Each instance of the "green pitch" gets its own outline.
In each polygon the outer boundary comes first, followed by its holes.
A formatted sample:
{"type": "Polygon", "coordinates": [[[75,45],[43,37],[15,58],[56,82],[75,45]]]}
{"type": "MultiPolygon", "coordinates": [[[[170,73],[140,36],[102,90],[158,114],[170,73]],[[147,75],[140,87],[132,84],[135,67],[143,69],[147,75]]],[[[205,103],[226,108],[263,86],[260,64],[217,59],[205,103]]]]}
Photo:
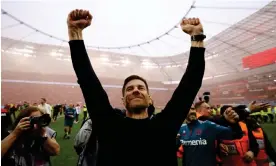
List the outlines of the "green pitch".
{"type": "MultiPolygon", "coordinates": [[[[60,145],[61,149],[60,151],[60,155],[55,157],[51,157],[51,159],[53,166],[75,166],[77,162],[78,157],[75,152],[73,146],[74,141],[74,137],[80,128],[82,117],[82,115],[80,115],[80,121],[78,124],[74,124],[70,140],[64,140],[63,137],[64,133],[63,128],[64,118],[60,118],[56,121],[58,122],[51,123],[50,127],[57,131],[57,141],[60,145]]],[[[272,142],[273,147],[276,149],[276,124],[264,124],[263,126],[265,130],[269,137],[269,138],[272,142]]]]}

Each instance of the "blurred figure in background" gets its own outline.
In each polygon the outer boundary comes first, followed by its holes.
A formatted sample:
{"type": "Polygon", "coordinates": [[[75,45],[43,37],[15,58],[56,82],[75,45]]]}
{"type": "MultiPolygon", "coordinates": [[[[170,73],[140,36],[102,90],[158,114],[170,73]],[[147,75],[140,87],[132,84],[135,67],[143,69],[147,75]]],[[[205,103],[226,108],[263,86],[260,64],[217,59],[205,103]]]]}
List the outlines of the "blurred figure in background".
{"type": "Polygon", "coordinates": [[[15,114],[17,110],[17,106],[12,104],[10,104],[10,108],[9,111],[11,116],[13,116],[14,121],[16,119],[16,115],[15,114]]]}
{"type": "Polygon", "coordinates": [[[258,103],[255,101],[254,101],[250,103],[248,108],[250,112],[250,116],[256,120],[257,122],[262,123],[264,120],[263,115],[265,115],[264,110],[266,110],[270,105],[267,103],[258,103]]]}
{"type": "Polygon", "coordinates": [[[87,118],[88,113],[87,110],[86,105],[83,105],[83,120],[84,122],[87,118]]]}
{"type": "Polygon", "coordinates": [[[269,118],[270,123],[274,123],[274,115],[272,109],[273,111],[273,107],[272,106],[268,106],[267,110],[267,114],[269,118]]]}
{"type": "Polygon", "coordinates": [[[55,122],[57,119],[58,115],[62,108],[62,105],[58,104],[59,105],[54,106],[53,111],[53,121],[55,122]]]}
{"type": "Polygon", "coordinates": [[[70,136],[73,125],[76,112],[76,109],[75,109],[73,104],[70,104],[69,106],[64,112],[65,117],[64,122],[64,131],[65,133],[63,138],[66,139],[70,139],[70,136]]]}
{"type": "Polygon", "coordinates": [[[79,104],[77,104],[75,108],[76,110],[75,119],[75,123],[78,123],[79,121],[79,115],[81,111],[81,108],[79,104]]]}
{"type": "Polygon", "coordinates": [[[42,104],[38,105],[39,108],[45,112],[43,113],[46,113],[50,115],[51,118],[52,113],[51,115],[52,110],[51,112],[52,108],[48,103],[47,105],[47,100],[45,98],[41,98],[41,99],[40,103],[42,104]]]}
{"type": "Polygon", "coordinates": [[[28,108],[30,104],[26,101],[24,101],[23,108],[24,109],[28,108]]]}
{"type": "Polygon", "coordinates": [[[63,104],[62,107],[62,111],[60,112],[60,116],[64,113],[67,108],[66,104],[63,104]]]}

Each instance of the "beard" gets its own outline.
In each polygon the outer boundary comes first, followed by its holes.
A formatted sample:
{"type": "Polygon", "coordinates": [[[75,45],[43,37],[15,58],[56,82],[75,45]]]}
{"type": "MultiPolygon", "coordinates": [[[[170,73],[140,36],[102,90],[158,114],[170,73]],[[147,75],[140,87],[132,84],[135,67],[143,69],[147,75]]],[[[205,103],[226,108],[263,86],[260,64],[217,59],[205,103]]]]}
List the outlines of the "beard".
{"type": "Polygon", "coordinates": [[[197,120],[196,113],[194,112],[192,112],[188,114],[187,119],[187,120],[191,122],[197,120]]]}
{"type": "Polygon", "coordinates": [[[148,101],[147,103],[145,99],[140,99],[143,100],[138,103],[132,103],[136,101],[131,101],[126,103],[126,109],[131,113],[135,114],[139,114],[146,110],[149,106],[148,101]]]}

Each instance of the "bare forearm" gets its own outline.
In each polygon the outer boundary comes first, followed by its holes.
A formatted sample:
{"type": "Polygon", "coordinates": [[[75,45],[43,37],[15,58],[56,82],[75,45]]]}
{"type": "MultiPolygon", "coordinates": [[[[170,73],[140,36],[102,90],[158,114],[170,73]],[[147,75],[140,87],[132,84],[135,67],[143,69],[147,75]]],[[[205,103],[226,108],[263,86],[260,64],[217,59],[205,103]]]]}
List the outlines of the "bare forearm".
{"type": "Polygon", "coordinates": [[[68,29],[69,40],[71,41],[72,40],[83,40],[82,34],[82,30],[78,29],[68,29]]]}
{"type": "Polygon", "coordinates": [[[192,41],[191,43],[191,47],[200,47],[204,48],[204,42],[202,41],[192,41]]]}
{"type": "Polygon", "coordinates": [[[10,134],[5,138],[1,141],[1,157],[3,157],[11,147],[17,138],[18,137],[14,134],[12,133],[10,134]]]}
{"type": "Polygon", "coordinates": [[[55,139],[47,138],[47,140],[45,141],[43,146],[45,151],[49,153],[51,156],[55,156],[59,154],[60,150],[60,146],[59,145],[56,141],[55,139]]]}

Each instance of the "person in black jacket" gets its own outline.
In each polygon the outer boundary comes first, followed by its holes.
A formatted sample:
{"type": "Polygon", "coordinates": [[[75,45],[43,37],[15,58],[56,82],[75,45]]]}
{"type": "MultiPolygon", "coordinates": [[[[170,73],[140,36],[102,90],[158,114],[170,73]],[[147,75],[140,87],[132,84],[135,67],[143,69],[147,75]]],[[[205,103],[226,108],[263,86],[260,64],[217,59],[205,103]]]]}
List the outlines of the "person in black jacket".
{"type": "Polygon", "coordinates": [[[122,90],[123,100],[127,112],[126,117],[120,116],[115,112],[110,103],[107,95],[93,69],[86,51],[82,35],[82,31],[91,24],[92,18],[88,11],[80,10],[74,10],[68,16],[67,24],[68,26],[69,42],[73,66],[88,109],[89,115],[93,122],[94,130],[97,136],[99,145],[97,161],[97,166],[109,166],[113,165],[128,166],[151,166],[155,165],[162,166],[170,166],[177,165],[177,160],[175,150],[175,139],[181,125],[188,113],[191,105],[201,86],[205,68],[204,54],[205,50],[203,43],[204,38],[202,25],[198,19],[184,19],[181,24],[182,30],[192,36],[192,46],[190,50],[190,57],[186,71],[170,100],[161,113],[157,114],[152,118],[148,117],[147,109],[149,106],[150,100],[148,84],[142,77],[135,75],[130,76],[125,79],[122,90]]]}

